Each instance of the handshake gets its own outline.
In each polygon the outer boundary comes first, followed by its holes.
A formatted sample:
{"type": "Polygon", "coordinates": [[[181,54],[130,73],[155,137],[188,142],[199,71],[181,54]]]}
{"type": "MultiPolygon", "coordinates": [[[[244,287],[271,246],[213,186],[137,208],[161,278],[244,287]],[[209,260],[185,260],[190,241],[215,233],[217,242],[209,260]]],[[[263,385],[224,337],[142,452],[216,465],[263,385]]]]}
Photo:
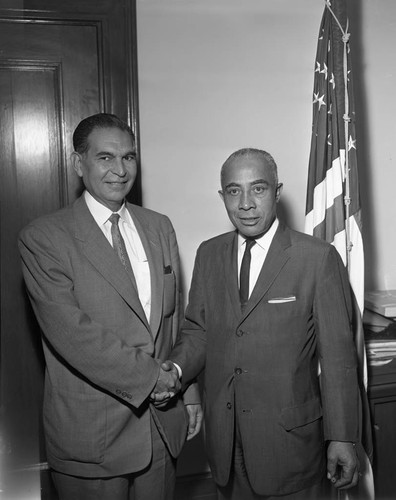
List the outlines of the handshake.
{"type": "Polygon", "coordinates": [[[152,403],[157,407],[162,407],[168,404],[171,399],[181,390],[181,383],[179,377],[179,373],[175,365],[171,361],[167,360],[161,364],[158,379],[153,391],[150,395],[150,402],[152,403]]]}

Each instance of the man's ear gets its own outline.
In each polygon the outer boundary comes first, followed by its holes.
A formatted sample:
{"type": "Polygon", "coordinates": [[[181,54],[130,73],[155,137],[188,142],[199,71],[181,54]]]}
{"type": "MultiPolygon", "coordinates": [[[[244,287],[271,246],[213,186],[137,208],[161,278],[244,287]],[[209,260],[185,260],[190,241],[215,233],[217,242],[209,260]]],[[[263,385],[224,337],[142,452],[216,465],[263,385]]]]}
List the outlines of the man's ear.
{"type": "Polygon", "coordinates": [[[224,203],[224,194],[222,190],[219,190],[218,193],[221,198],[223,201],[224,203]]]}
{"type": "Polygon", "coordinates": [[[79,177],[83,177],[83,174],[81,166],[81,155],[75,151],[71,154],[71,160],[73,168],[79,177]]]}
{"type": "Polygon", "coordinates": [[[283,183],[278,183],[276,190],[276,194],[275,198],[277,203],[278,203],[282,192],[283,187],[283,183]]]}

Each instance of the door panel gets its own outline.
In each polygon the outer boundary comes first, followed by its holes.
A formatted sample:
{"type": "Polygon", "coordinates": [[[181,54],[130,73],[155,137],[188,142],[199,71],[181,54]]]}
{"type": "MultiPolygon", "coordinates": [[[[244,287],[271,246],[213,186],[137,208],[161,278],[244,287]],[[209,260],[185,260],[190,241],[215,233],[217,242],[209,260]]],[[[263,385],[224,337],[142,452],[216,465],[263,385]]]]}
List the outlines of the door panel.
{"type": "MultiPolygon", "coordinates": [[[[55,210],[74,200],[82,191],[80,180],[71,168],[72,132],[81,119],[91,114],[102,111],[114,113],[130,123],[139,145],[137,99],[135,4],[134,0],[69,0],[65,2],[51,0],[23,1],[0,0],[0,220],[1,242],[0,250],[1,312],[1,394],[0,462],[8,473],[0,481],[0,489],[5,490],[6,498],[24,498],[21,471],[25,471],[27,476],[38,475],[46,460],[41,418],[44,365],[40,341],[40,333],[25,292],[17,244],[17,236],[21,228],[38,216],[55,210]]],[[[40,489],[36,479],[34,488],[27,478],[25,491],[29,487],[29,498],[40,498],[40,489]]],[[[139,176],[130,198],[136,203],[141,201],[139,176]]]]}
{"type": "MultiPolygon", "coordinates": [[[[98,68],[100,55],[97,50],[96,31],[92,26],[49,24],[26,24],[13,21],[0,23],[1,30],[0,41],[9,59],[8,64],[20,68],[14,72],[13,84],[19,84],[15,75],[30,71],[36,75],[29,78],[22,95],[18,86],[12,89],[11,104],[20,110],[19,120],[27,133],[27,139],[34,143],[37,125],[43,142],[36,143],[31,153],[37,163],[48,148],[51,137],[62,141],[64,152],[55,164],[51,165],[51,170],[55,176],[59,169],[63,169],[63,183],[59,201],[61,205],[75,198],[80,184],[79,179],[74,176],[68,165],[68,155],[72,151],[71,134],[80,119],[103,109],[102,90],[98,80],[99,72],[98,68]],[[41,128],[43,122],[35,123],[36,116],[30,113],[36,104],[36,93],[51,101],[55,98],[58,118],[51,129],[41,128]],[[53,78],[45,80],[43,74],[40,82],[40,73],[53,73],[53,78]]],[[[19,82],[24,81],[25,74],[20,74],[19,82]]],[[[49,167],[42,164],[39,169],[45,169],[49,167]]],[[[37,169],[33,169],[34,175],[38,174],[37,169]]],[[[3,61],[3,66],[7,66],[7,61],[3,61]]],[[[19,147],[18,141],[15,147],[19,147]]]]}
{"type": "Polygon", "coordinates": [[[37,443],[40,418],[42,379],[42,360],[39,341],[39,332],[24,291],[16,241],[18,232],[30,219],[60,207],[64,198],[64,170],[60,161],[61,143],[58,134],[53,132],[58,130],[59,114],[57,110],[55,93],[56,85],[56,68],[33,67],[27,63],[11,65],[4,64],[0,69],[0,99],[1,115],[0,148],[2,152],[1,213],[1,296],[2,404],[10,454],[9,458],[19,466],[19,459],[23,457],[23,465],[39,463],[37,443]]]}
{"type": "Polygon", "coordinates": [[[6,181],[6,196],[18,196],[18,206],[6,204],[5,208],[17,209],[20,214],[22,224],[44,212],[54,210],[63,204],[67,194],[65,165],[62,156],[62,142],[59,133],[59,125],[61,121],[61,114],[58,106],[59,84],[59,65],[25,63],[4,64],[0,66],[0,106],[3,111],[1,117],[2,128],[0,140],[2,154],[2,175],[6,181]]]}

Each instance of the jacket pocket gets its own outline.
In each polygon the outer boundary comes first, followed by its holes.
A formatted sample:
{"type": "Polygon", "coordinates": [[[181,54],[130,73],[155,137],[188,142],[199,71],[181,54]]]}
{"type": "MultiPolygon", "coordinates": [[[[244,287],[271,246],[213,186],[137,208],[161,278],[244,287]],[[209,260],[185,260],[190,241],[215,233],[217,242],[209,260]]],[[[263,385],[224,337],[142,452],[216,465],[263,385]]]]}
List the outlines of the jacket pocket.
{"type": "Polygon", "coordinates": [[[86,463],[100,463],[104,460],[106,416],[105,396],[101,394],[84,394],[76,392],[64,391],[54,388],[45,395],[44,408],[44,422],[48,453],[58,459],[69,461],[69,460],[86,463]]]}
{"type": "Polygon", "coordinates": [[[303,404],[297,406],[285,408],[282,409],[279,420],[283,428],[287,431],[306,425],[315,421],[322,417],[322,410],[319,398],[315,398],[303,404]]]}
{"type": "Polygon", "coordinates": [[[168,274],[164,274],[164,284],[163,307],[163,316],[169,316],[173,314],[175,310],[176,285],[175,276],[173,272],[168,274]]]}

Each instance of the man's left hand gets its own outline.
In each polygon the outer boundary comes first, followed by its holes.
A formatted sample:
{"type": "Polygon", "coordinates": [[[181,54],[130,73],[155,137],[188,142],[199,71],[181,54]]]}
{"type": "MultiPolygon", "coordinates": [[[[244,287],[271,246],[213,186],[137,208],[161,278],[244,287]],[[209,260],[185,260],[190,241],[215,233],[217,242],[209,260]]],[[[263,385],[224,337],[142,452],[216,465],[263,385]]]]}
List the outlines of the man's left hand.
{"type": "Polygon", "coordinates": [[[201,428],[203,417],[203,410],[201,404],[187,404],[186,407],[188,413],[189,419],[187,441],[191,440],[194,437],[199,433],[201,428]]]}
{"type": "Polygon", "coordinates": [[[358,468],[359,464],[355,448],[353,444],[349,442],[331,441],[329,444],[327,452],[327,477],[337,489],[346,489],[357,485],[358,479],[358,468]]]}

